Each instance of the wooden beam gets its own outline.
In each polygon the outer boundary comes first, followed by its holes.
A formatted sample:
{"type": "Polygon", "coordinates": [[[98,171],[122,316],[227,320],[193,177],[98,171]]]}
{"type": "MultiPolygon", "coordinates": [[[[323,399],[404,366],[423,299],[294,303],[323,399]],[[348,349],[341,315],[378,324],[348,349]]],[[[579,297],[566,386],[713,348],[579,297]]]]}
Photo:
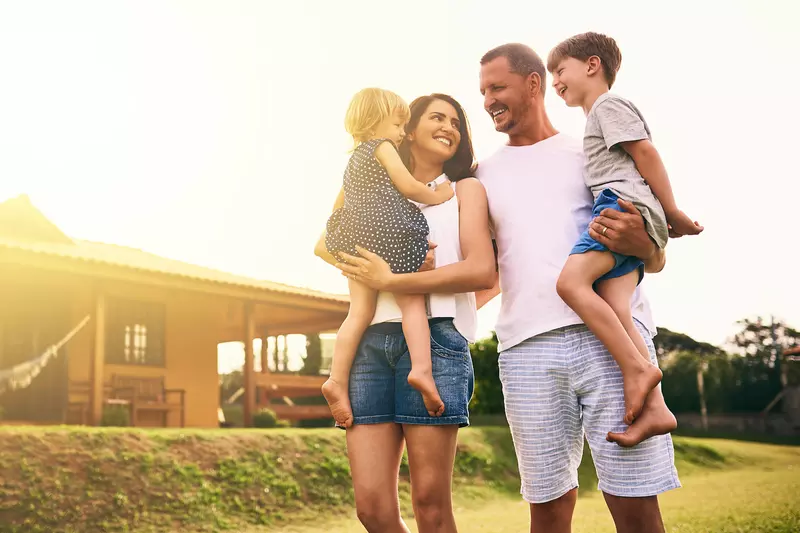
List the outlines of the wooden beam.
{"type": "Polygon", "coordinates": [[[106,318],[106,304],[104,294],[98,293],[95,298],[94,342],[92,352],[90,371],[90,420],[91,424],[96,426],[100,425],[102,419],[104,387],[105,340],[106,318]]]}
{"type": "Polygon", "coordinates": [[[255,391],[254,352],[253,347],[253,343],[255,336],[255,328],[253,308],[252,303],[249,302],[245,304],[244,315],[244,336],[245,358],[243,371],[244,383],[244,396],[243,401],[244,427],[253,427],[253,416],[255,412],[256,398],[255,391]]]}
{"type": "Polygon", "coordinates": [[[283,389],[311,389],[316,388],[319,394],[322,394],[319,391],[322,385],[326,380],[328,376],[307,376],[290,374],[270,373],[268,376],[260,375],[256,377],[256,385],[263,387],[270,388],[274,390],[283,389]]]}
{"type": "Polygon", "coordinates": [[[271,404],[267,407],[273,411],[279,419],[296,420],[332,418],[328,405],[297,405],[291,406],[283,404],[271,404]]]}

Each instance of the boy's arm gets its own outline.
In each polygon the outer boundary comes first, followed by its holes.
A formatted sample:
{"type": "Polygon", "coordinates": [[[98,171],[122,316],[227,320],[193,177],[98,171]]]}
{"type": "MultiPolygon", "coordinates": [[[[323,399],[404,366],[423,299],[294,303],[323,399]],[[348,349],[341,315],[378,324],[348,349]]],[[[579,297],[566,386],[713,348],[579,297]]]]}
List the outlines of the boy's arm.
{"type": "Polygon", "coordinates": [[[440,186],[433,190],[415,179],[405,166],[395,148],[388,142],[383,142],[375,150],[376,158],[387,171],[391,180],[400,193],[410,200],[429,205],[436,205],[448,200],[453,196],[453,190],[448,186],[440,186]]]}
{"type": "Polygon", "coordinates": [[[678,209],[666,169],[657,150],[649,139],[619,143],[620,145],[633,159],[640,174],[650,187],[662,206],[666,215],[670,218],[678,209]]]}

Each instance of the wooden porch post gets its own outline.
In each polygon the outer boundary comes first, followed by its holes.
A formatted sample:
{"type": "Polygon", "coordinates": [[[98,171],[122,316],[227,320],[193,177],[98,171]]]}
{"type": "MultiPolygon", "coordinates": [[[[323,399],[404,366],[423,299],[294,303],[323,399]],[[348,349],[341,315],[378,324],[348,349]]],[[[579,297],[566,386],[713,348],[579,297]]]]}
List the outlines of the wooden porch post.
{"type": "Polygon", "coordinates": [[[244,427],[253,427],[253,417],[255,410],[255,392],[254,357],[253,342],[255,335],[254,313],[252,304],[249,302],[245,304],[244,319],[245,317],[244,332],[245,359],[243,371],[244,383],[243,411],[244,417],[244,427]]]}
{"type": "Polygon", "coordinates": [[[105,318],[106,304],[104,294],[97,293],[95,302],[94,341],[90,370],[90,424],[96,426],[100,425],[102,419],[104,387],[105,335],[105,330],[106,316],[105,318]]]}
{"type": "Polygon", "coordinates": [[[265,330],[262,334],[262,340],[260,356],[261,364],[261,373],[269,373],[268,340],[268,336],[265,330]]]}

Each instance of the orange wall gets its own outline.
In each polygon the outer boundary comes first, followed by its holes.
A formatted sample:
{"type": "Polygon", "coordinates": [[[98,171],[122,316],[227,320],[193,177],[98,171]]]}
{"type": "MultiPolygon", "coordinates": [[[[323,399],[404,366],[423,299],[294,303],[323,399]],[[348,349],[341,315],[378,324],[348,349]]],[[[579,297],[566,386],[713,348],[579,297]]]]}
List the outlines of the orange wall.
{"type": "MultiPolygon", "coordinates": [[[[188,293],[115,283],[99,288],[107,295],[143,301],[155,301],[165,304],[165,367],[155,367],[136,365],[105,365],[104,372],[106,382],[110,383],[114,374],[136,375],[145,377],[165,376],[167,389],[184,389],[186,405],[185,422],[187,427],[216,427],[219,402],[219,390],[217,368],[217,342],[221,337],[222,325],[220,320],[228,303],[223,299],[188,293]]],[[[88,380],[90,376],[90,359],[92,352],[94,330],[91,321],[69,344],[69,380],[88,380]]],[[[94,304],[88,285],[84,287],[74,287],[73,317],[76,324],[87,314],[94,314],[94,304]]],[[[172,412],[169,419],[169,426],[178,426],[180,422],[179,412],[172,412]]],[[[157,417],[152,420],[145,420],[146,425],[159,425],[161,420],[157,417]]],[[[178,395],[170,395],[171,401],[178,401],[178,395]]]]}

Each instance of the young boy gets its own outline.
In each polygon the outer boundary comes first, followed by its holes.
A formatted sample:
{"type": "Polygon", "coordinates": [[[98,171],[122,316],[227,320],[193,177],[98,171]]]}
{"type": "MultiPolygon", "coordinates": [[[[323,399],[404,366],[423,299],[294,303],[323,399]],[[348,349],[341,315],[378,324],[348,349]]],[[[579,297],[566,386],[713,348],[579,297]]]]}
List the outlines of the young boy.
{"type": "MultiPolygon", "coordinates": [[[[657,151],[651,142],[649,129],[638,109],[629,101],[609,93],[621,63],[621,53],[614,40],[604,35],[590,32],[570,37],[550,52],[547,68],[553,76],[553,87],[570,107],[582,107],[588,118],[583,139],[586,162],[586,183],[595,197],[593,216],[608,208],[620,210],[619,198],[633,203],[643,216],[648,234],[660,248],[665,247],[669,236],[697,235],[704,229],[678,209],[665,168],[657,151]]],[[[589,236],[588,228],[577,241],[557,281],[558,293],[606,347],[619,366],[623,377],[625,405],[625,423],[630,424],[640,415],[650,391],[657,387],[662,377],[661,371],[650,362],[647,348],[633,321],[630,308],[631,298],[645,271],[641,259],[614,253],[589,236]]],[[[677,421],[664,404],[656,406],[648,404],[647,408],[658,412],[660,416],[648,417],[650,423],[633,438],[608,435],[608,439],[622,446],[633,446],[651,436],[667,433],[675,429],[677,421]]]]}

